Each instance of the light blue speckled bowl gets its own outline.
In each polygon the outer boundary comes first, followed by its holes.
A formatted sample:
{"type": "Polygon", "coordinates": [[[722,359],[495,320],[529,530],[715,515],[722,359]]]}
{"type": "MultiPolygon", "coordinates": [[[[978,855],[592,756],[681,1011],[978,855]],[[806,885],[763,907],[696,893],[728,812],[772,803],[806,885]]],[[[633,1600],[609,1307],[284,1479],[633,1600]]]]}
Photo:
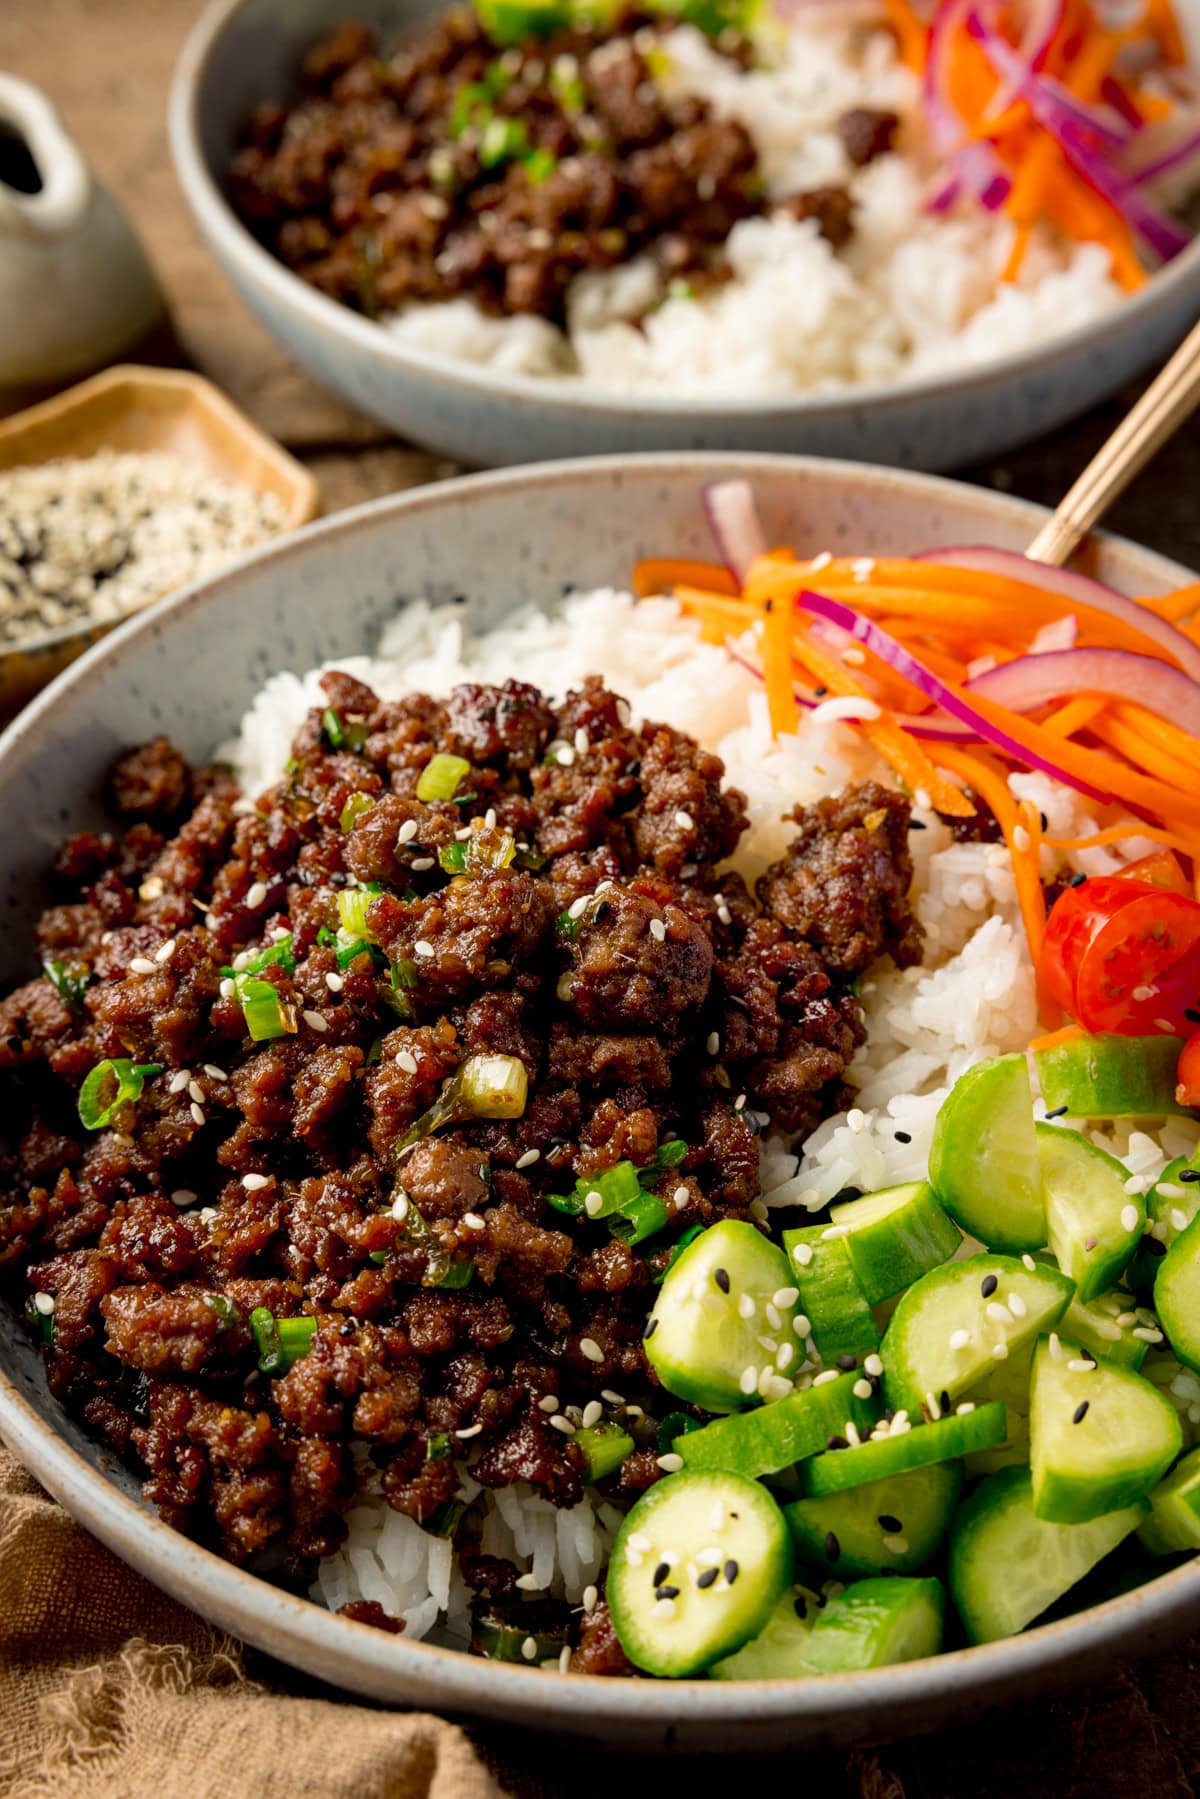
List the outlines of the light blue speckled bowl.
{"type": "Polygon", "coordinates": [[[232,213],[220,183],[239,128],[261,98],[289,93],[302,51],[324,30],[351,16],[379,25],[385,37],[442,9],[445,0],[211,0],[181,54],[169,105],[170,140],[181,184],[208,244],[245,301],[296,360],[344,399],[400,433],[474,466],[613,452],[685,449],[796,451],[927,469],[956,467],[1035,438],[1084,410],[1163,356],[1200,314],[1200,242],[1112,314],[1087,328],[1068,332],[981,368],[897,386],[861,387],[840,395],[751,400],[607,395],[567,381],[502,375],[414,347],[309,287],[261,248],[232,213]]]}
{"type": "MultiPolygon", "coordinates": [[[[44,874],[63,832],[97,825],[104,772],[120,749],[165,730],[195,759],[228,735],[268,671],[369,649],[380,624],[409,596],[464,597],[472,620],[487,623],[522,601],[552,602],[569,585],[623,584],[638,555],[709,553],[697,495],[701,481],[738,473],[753,479],[770,541],[794,541],[801,551],[900,553],[949,541],[1025,545],[1045,515],[1030,506],[931,478],[796,459],[664,457],[549,466],[454,481],[371,504],[306,529],[125,625],[67,670],[0,739],[0,918],[0,985],[29,976],[44,874]]],[[[1162,1648],[1200,1623],[1200,1564],[1189,1565],[1083,1615],[1005,1642],[882,1671],[804,1681],[729,1683],[592,1680],[470,1658],[350,1622],[276,1589],[181,1538],[139,1504],[136,1485],[49,1397],[29,1334],[12,1312],[0,1307],[0,1433],[35,1476],[94,1534],[160,1587],[221,1627],[298,1668],[385,1703],[477,1715],[631,1749],[726,1752],[825,1746],[920,1732],[1006,1702],[1089,1681],[1122,1659],[1162,1648]]],[[[1192,577],[1163,559],[1115,539],[1101,545],[1099,572],[1130,592],[1157,593],[1192,577]]]]}

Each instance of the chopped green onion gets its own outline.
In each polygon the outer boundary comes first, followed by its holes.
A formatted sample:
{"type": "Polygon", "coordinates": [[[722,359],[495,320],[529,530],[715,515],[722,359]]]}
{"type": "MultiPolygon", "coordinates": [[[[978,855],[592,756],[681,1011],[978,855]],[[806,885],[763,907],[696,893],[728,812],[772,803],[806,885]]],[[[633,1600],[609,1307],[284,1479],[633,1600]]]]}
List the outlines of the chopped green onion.
{"type": "Polygon", "coordinates": [[[559,167],[559,159],[551,152],[543,148],[536,148],[523,158],[523,164],[529,181],[535,185],[540,185],[550,178],[559,167]]]}
{"type": "Polygon", "coordinates": [[[696,290],[693,284],[685,279],[676,277],[668,283],[666,292],[667,298],[673,300],[693,300],[696,296],[696,290]]]}
{"type": "Polygon", "coordinates": [[[365,792],[357,791],[351,795],[342,808],[339,820],[340,829],[345,833],[350,831],[358,819],[375,806],[375,799],[365,792]]]}
{"type": "Polygon", "coordinates": [[[383,1041],[382,1037],[376,1037],[368,1047],[365,1060],[365,1066],[371,1066],[378,1065],[382,1059],[382,1051],[383,1041]]]}
{"type": "Polygon", "coordinates": [[[426,1462],[434,1462],[447,1459],[451,1456],[452,1447],[449,1435],[444,1432],[434,1432],[427,1437],[426,1462]]]}
{"type": "Polygon", "coordinates": [[[30,1294],[25,1307],[25,1316],[30,1325],[35,1329],[45,1345],[52,1345],[55,1337],[55,1319],[53,1311],[45,1314],[36,1307],[36,1295],[30,1294]]]}
{"type": "Polygon", "coordinates": [[[543,1631],[530,1631],[525,1625],[512,1625],[494,1618],[476,1624],[472,1634],[471,1649],[483,1658],[533,1667],[547,1661],[557,1661],[567,1642],[565,1634],[553,1635],[543,1631]],[[527,1657],[524,1646],[531,1640],[535,1646],[532,1658],[527,1657]]]}
{"type": "Polygon", "coordinates": [[[234,977],[235,993],[243,1014],[248,1033],[253,1041],[269,1041],[295,1032],[297,1028],[295,1007],[284,1000],[278,990],[271,983],[243,972],[234,977]]]}
{"type": "Polygon", "coordinates": [[[626,1202],[607,1221],[611,1234],[619,1240],[631,1245],[636,1245],[664,1228],[672,1215],[672,1210],[655,1194],[640,1192],[636,1198],[626,1202]]]}
{"type": "Polygon", "coordinates": [[[587,98],[586,89],[578,74],[564,73],[562,69],[571,67],[569,63],[560,64],[556,61],[550,69],[549,84],[565,111],[578,113],[587,111],[587,98]]]}
{"type": "Polygon", "coordinates": [[[219,1293],[206,1293],[202,1295],[204,1302],[216,1316],[218,1321],[217,1334],[222,1335],[241,1321],[241,1310],[227,1295],[219,1293]]]}
{"type": "Polygon", "coordinates": [[[474,1275],[474,1263],[471,1258],[459,1261],[451,1260],[442,1276],[434,1284],[445,1290],[461,1290],[469,1285],[474,1275]]]}
{"type": "Polygon", "coordinates": [[[519,118],[494,115],[485,124],[482,131],[478,154],[481,166],[487,170],[521,156],[528,148],[528,135],[523,121],[519,118]]]}
{"type": "Polygon", "coordinates": [[[322,724],[327,738],[333,750],[339,750],[344,747],[346,740],[345,732],[340,715],[334,708],[329,707],[322,714],[322,724]]]}
{"type": "Polygon", "coordinates": [[[395,987],[411,990],[417,986],[417,966],[414,960],[406,958],[401,958],[391,965],[392,982],[395,987]]]}
{"type": "Polygon", "coordinates": [[[614,1424],[603,1423],[596,1426],[577,1429],[571,1441],[583,1455],[585,1463],[584,1478],[589,1485],[612,1475],[634,1448],[634,1439],[614,1424]]]}
{"type": "Polygon", "coordinates": [[[294,1362],[307,1355],[317,1328],[317,1319],[307,1316],[277,1319],[267,1307],[259,1306],[251,1311],[249,1321],[259,1352],[258,1367],[263,1374],[283,1375],[294,1362]]]}
{"type": "Polygon", "coordinates": [[[44,974],[54,987],[60,998],[69,1009],[77,1011],[82,1008],[85,990],[91,973],[85,965],[50,958],[42,963],[44,974]]]}
{"type": "Polygon", "coordinates": [[[438,861],[444,871],[451,874],[464,874],[467,866],[467,846],[465,842],[456,841],[441,847],[438,851],[438,861]]]}
{"type": "Polygon", "coordinates": [[[410,985],[399,972],[401,965],[397,964],[389,968],[389,978],[384,997],[391,1009],[402,1022],[407,1023],[413,1022],[415,1015],[412,1004],[407,995],[410,985]]]}
{"type": "Polygon", "coordinates": [[[252,975],[260,972],[268,966],[277,965],[283,967],[288,974],[295,972],[294,938],[289,934],[266,947],[244,962],[239,970],[231,966],[221,968],[221,975],[236,979],[239,974],[252,975]]]}
{"type": "Polygon", "coordinates": [[[139,1099],[146,1079],[161,1072],[163,1064],[135,1064],[127,1058],[105,1059],[93,1067],[82,1083],[78,1098],[78,1114],[81,1122],[89,1131],[107,1127],[118,1108],[139,1099]]]}
{"type": "Polygon", "coordinates": [[[367,923],[367,913],[372,902],[384,889],[377,883],[365,883],[358,887],[339,891],[337,895],[337,904],[341,927],[349,939],[372,939],[367,923]]]}
{"type": "Polygon", "coordinates": [[[445,871],[454,874],[507,868],[514,860],[516,853],[515,839],[510,832],[482,825],[470,838],[443,846],[438,853],[439,862],[445,871]]]}
{"type": "Polygon", "coordinates": [[[416,788],[416,798],[423,802],[452,800],[463,779],[470,772],[471,764],[461,757],[439,752],[434,755],[419,776],[416,788]]]}
{"type": "Polygon", "coordinates": [[[466,1502],[458,1499],[450,1499],[437,1509],[422,1527],[431,1534],[444,1538],[452,1537],[468,1508],[466,1502]]]}
{"type": "Polygon", "coordinates": [[[365,953],[371,956],[375,955],[375,946],[362,938],[344,940],[339,934],[336,960],[339,968],[344,969],[360,956],[365,953]]]}
{"type": "Polygon", "coordinates": [[[656,1447],[660,1453],[668,1453],[672,1448],[677,1438],[701,1428],[700,1421],[684,1411],[676,1410],[668,1414],[659,1425],[656,1437],[656,1447]]]}
{"type": "Polygon", "coordinates": [[[670,1268],[678,1259],[683,1252],[703,1231],[704,1227],[699,1224],[694,1224],[682,1233],[680,1237],[672,1248],[669,1260],[659,1273],[653,1277],[653,1284],[657,1285],[661,1284],[670,1268]]]}
{"type": "Polygon", "coordinates": [[[573,917],[569,909],[564,909],[556,918],[556,931],[559,937],[574,942],[578,936],[582,921],[581,917],[573,917]]]}
{"type": "Polygon", "coordinates": [[[450,122],[451,135],[457,138],[463,135],[468,128],[481,125],[492,116],[491,100],[495,97],[485,83],[466,83],[456,91],[450,122]]]}
{"type": "Polygon", "coordinates": [[[523,1062],[515,1056],[492,1054],[475,1054],[463,1063],[457,1074],[464,1111],[475,1117],[509,1119],[522,1116],[527,1100],[528,1076],[523,1062]]]}

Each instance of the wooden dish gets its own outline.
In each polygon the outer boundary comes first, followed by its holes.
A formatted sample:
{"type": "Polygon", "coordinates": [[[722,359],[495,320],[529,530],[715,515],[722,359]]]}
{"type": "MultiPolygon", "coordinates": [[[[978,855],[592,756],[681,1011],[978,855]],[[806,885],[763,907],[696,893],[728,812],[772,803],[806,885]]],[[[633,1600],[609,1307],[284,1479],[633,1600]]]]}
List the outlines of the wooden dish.
{"type": "MultiPolygon", "coordinates": [[[[273,493],[284,507],[286,531],[313,520],[319,510],[319,489],[310,473],[246,417],[211,383],[197,374],[120,364],[0,423],[0,471],[68,457],[86,457],[107,449],[120,452],[168,451],[210,476],[236,481],[260,493],[273,493]]],[[[0,653],[0,715],[10,713],[120,620],[68,626],[27,638],[0,653]]]]}

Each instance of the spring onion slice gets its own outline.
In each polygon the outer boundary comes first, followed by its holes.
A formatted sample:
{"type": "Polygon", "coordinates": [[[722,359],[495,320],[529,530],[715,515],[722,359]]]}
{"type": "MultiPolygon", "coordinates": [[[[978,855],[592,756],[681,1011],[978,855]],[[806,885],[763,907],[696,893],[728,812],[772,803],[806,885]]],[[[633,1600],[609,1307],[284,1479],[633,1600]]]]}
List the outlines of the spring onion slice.
{"type": "Polygon", "coordinates": [[[225,1294],[213,1292],[203,1294],[203,1301],[215,1315],[217,1319],[217,1335],[223,1335],[241,1321],[240,1308],[225,1294]]]}
{"type": "Polygon", "coordinates": [[[370,940],[372,935],[367,924],[367,912],[372,902],[383,890],[379,883],[366,883],[358,887],[339,891],[337,895],[337,905],[341,926],[348,938],[370,940]]]}
{"type": "Polygon", "coordinates": [[[336,709],[329,707],[322,714],[322,725],[331,747],[336,751],[347,749],[357,753],[362,749],[368,734],[365,724],[358,722],[344,722],[336,709]]]}
{"type": "Polygon", "coordinates": [[[374,808],[375,800],[371,795],[358,790],[350,796],[343,806],[339,819],[340,829],[345,833],[350,831],[359,818],[374,808]]]}
{"type": "Polygon", "coordinates": [[[419,775],[415,796],[423,802],[452,800],[462,781],[470,771],[471,764],[463,758],[444,753],[436,753],[419,775]]]}
{"type": "Polygon", "coordinates": [[[36,1296],[31,1293],[25,1305],[25,1318],[38,1334],[44,1345],[52,1345],[55,1337],[55,1318],[53,1312],[45,1313],[38,1310],[35,1302],[36,1296]]]}
{"type": "Polygon", "coordinates": [[[445,1432],[433,1432],[427,1437],[426,1452],[426,1462],[434,1462],[447,1459],[452,1454],[452,1447],[449,1435],[445,1432]]]}
{"type": "Polygon", "coordinates": [[[91,973],[86,965],[47,958],[42,965],[44,974],[54,987],[63,1003],[72,1011],[82,1009],[84,994],[91,973]]]}
{"type": "Polygon", "coordinates": [[[437,1100],[418,1117],[395,1145],[393,1155],[397,1158],[405,1154],[418,1142],[446,1124],[466,1117],[508,1119],[519,1117],[524,1111],[527,1097],[528,1079],[524,1065],[518,1057],[481,1053],[468,1058],[445,1084],[437,1100]]]}
{"type": "Polygon", "coordinates": [[[243,972],[234,977],[235,993],[243,1014],[248,1033],[253,1041],[269,1041],[296,1031],[297,1024],[295,1007],[283,999],[278,990],[269,982],[243,972]]]}
{"type": "Polygon", "coordinates": [[[308,1353],[317,1329],[317,1319],[307,1316],[277,1319],[268,1308],[259,1306],[253,1309],[248,1320],[259,1351],[258,1367],[262,1373],[274,1376],[282,1375],[297,1361],[308,1353]]]}
{"type": "Polygon", "coordinates": [[[664,1228],[672,1214],[671,1210],[656,1194],[640,1192],[636,1199],[625,1202],[616,1213],[608,1219],[608,1227],[613,1237],[630,1245],[636,1245],[664,1228]]]}
{"type": "Polygon", "coordinates": [[[291,975],[295,969],[294,938],[289,934],[277,940],[241,963],[240,969],[230,966],[221,968],[222,976],[236,979],[241,974],[255,975],[269,966],[278,965],[291,975]]]}
{"type": "Polygon", "coordinates": [[[434,1284],[444,1290],[460,1290],[466,1288],[473,1279],[475,1268],[473,1259],[468,1258],[460,1261],[449,1261],[444,1272],[434,1284]]]}
{"type": "Polygon", "coordinates": [[[438,861],[443,870],[452,875],[465,873],[467,868],[467,846],[465,842],[456,841],[441,847],[438,851],[438,861]]]}
{"type": "Polygon", "coordinates": [[[141,1097],[145,1080],[161,1072],[163,1064],[135,1064],[127,1058],[105,1059],[93,1067],[82,1083],[78,1098],[78,1114],[81,1122],[88,1130],[98,1130],[107,1127],[118,1108],[127,1103],[135,1103],[141,1097]]]}

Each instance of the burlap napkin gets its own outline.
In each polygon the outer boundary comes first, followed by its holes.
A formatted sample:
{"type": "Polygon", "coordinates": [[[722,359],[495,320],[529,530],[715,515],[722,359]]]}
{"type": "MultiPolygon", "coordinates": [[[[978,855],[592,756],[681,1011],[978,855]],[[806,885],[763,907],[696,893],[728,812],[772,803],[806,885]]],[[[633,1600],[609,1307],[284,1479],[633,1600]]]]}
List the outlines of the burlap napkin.
{"type": "Polygon", "coordinates": [[[0,1794],[26,1799],[240,1799],[497,1799],[501,1791],[460,1729],[438,1718],[283,1694],[246,1675],[243,1649],[158,1592],[79,1528],[0,1447],[0,1794]]]}

